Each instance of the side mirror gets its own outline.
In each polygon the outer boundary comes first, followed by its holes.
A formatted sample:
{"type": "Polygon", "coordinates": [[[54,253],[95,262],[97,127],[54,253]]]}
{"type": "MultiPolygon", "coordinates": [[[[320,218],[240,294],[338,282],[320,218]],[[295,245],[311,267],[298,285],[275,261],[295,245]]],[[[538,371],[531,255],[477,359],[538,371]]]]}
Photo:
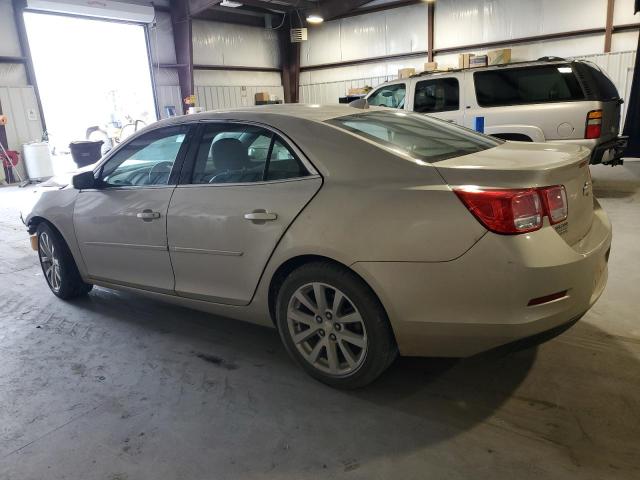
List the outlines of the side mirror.
{"type": "Polygon", "coordinates": [[[73,176],[72,179],[72,184],[74,188],[79,190],[86,189],[95,188],[97,182],[96,181],[93,171],[86,171],[73,176]]]}

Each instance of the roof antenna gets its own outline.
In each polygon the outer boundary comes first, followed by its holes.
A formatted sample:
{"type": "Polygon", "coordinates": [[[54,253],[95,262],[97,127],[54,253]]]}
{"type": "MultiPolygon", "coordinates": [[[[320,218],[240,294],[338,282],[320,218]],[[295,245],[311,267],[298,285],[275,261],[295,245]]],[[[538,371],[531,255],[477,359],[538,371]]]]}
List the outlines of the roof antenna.
{"type": "Polygon", "coordinates": [[[362,109],[369,109],[369,105],[368,102],[366,98],[360,98],[349,103],[348,105],[353,108],[362,109]]]}

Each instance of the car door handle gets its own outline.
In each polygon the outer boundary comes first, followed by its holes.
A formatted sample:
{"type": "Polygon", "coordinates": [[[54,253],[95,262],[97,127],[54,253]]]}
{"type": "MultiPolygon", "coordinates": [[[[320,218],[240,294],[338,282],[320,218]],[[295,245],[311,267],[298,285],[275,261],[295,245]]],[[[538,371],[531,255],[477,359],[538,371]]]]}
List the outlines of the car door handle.
{"type": "Polygon", "coordinates": [[[263,210],[257,210],[252,212],[244,214],[244,219],[249,220],[255,222],[260,222],[273,221],[278,218],[277,214],[268,212],[263,210]]]}
{"type": "Polygon", "coordinates": [[[161,214],[159,212],[155,212],[150,210],[143,210],[143,211],[136,214],[137,218],[141,219],[144,221],[148,221],[160,218],[161,214]]]}

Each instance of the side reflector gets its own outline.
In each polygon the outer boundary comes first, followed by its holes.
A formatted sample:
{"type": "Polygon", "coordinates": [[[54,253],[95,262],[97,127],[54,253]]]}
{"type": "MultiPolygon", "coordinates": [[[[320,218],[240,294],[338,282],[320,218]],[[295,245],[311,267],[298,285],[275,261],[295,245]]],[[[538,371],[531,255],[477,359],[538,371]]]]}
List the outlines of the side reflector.
{"type": "Polygon", "coordinates": [[[548,303],[561,298],[565,297],[568,291],[561,291],[556,293],[545,296],[532,299],[529,301],[527,306],[534,306],[543,304],[548,303]]]}

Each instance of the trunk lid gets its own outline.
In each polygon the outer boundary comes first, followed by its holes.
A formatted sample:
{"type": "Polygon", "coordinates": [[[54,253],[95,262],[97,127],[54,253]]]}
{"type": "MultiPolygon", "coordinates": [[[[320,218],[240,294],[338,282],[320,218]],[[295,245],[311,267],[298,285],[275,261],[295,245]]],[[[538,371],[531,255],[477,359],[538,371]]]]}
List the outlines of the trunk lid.
{"type": "MultiPolygon", "coordinates": [[[[441,161],[433,164],[448,184],[452,187],[471,185],[483,188],[525,188],[564,185],[567,193],[568,209],[568,217],[566,221],[553,226],[561,237],[570,245],[577,243],[587,234],[592,224],[594,203],[589,166],[590,150],[580,146],[548,143],[542,144],[518,142],[506,142],[497,147],[472,154],[441,161]]],[[[549,225],[547,218],[544,225],[549,225]]]]}

